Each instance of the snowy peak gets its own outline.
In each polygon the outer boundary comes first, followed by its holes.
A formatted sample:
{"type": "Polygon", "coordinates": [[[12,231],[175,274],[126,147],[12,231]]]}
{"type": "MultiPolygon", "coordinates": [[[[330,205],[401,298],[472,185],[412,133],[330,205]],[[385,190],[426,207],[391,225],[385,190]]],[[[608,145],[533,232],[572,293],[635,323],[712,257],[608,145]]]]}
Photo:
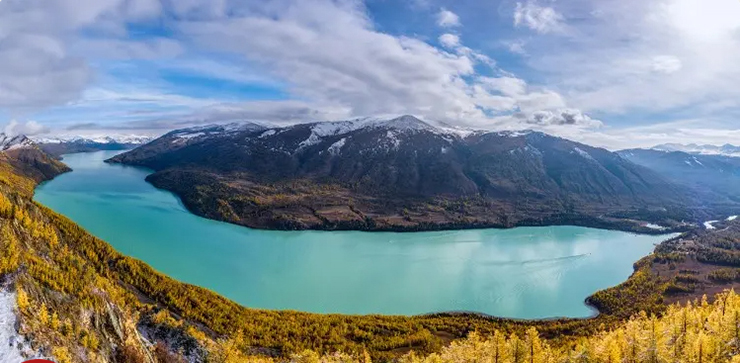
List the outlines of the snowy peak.
{"type": "Polygon", "coordinates": [[[400,117],[387,120],[373,120],[364,125],[359,125],[363,128],[386,128],[401,131],[425,131],[437,133],[441,132],[441,130],[413,116],[405,115],[400,117]]]}
{"type": "Polygon", "coordinates": [[[251,132],[264,130],[268,129],[265,126],[251,122],[234,122],[236,123],[222,124],[215,124],[192,127],[173,131],[165,135],[181,139],[191,139],[205,137],[217,137],[230,135],[242,132],[251,132]]]}
{"type": "Polygon", "coordinates": [[[407,115],[393,118],[361,118],[345,121],[319,122],[310,124],[312,133],[319,137],[340,135],[355,131],[366,129],[386,129],[407,132],[419,132],[424,131],[436,133],[442,133],[442,130],[435,127],[413,116],[407,115]]]}
{"type": "Polygon", "coordinates": [[[736,157],[740,157],[740,147],[730,144],[726,144],[721,146],[711,145],[685,144],[669,143],[655,146],[651,149],[666,152],[681,152],[700,155],[720,155],[736,157]]]}
{"type": "Polygon", "coordinates": [[[34,138],[34,142],[41,144],[65,144],[69,143],[74,144],[110,144],[142,145],[152,140],[152,138],[148,136],[132,135],[115,135],[91,136],[65,135],[67,136],[43,137],[38,137],[34,138]]]}
{"type": "Polygon", "coordinates": [[[4,151],[25,148],[31,148],[35,146],[34,142],[28,138],[24,135],[10,136],[0,133],[0,151],[4,151]]]}

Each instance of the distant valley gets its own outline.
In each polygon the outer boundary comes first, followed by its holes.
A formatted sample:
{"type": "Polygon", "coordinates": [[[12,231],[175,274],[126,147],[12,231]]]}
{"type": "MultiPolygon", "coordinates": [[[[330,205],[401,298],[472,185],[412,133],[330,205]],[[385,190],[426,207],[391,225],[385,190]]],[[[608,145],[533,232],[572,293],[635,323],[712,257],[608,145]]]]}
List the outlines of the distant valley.
{"type": "Polygon", "coordinates": [[[722,155],[697,154],[680,151],[665,151],[653,149],[633,149],[618,152],[621,156],[630,161],[656,171],[676,184],[682,185],[696,191],[696,196],[703,199],[691,201],[696,205],[700,205],[709,200],[713,201],[715,207],[723,206],[730,208],[740,202],[740,158],[722,155]]]}
{"type": "Polygon", "coordinates": [[[156,170],[146,179],[156,186],[176,192],[190,210],[202,216],[257,228],[278,229],[371,230],[392,230],[401,231],[567,224],[653,233],[691,228],[697,222],[740,211],[740,205],[726,198],[676,182],[660,172],[632,162],[619,154],[537,132],[490,132],[453,130],[435,126],[410,116],[388,119],[359,119],[347,121],[306,124],[277,128],[251,123],[200,127],[173,131],[150,143],[113,158],[110,162],[143,166],[156,170]]]}

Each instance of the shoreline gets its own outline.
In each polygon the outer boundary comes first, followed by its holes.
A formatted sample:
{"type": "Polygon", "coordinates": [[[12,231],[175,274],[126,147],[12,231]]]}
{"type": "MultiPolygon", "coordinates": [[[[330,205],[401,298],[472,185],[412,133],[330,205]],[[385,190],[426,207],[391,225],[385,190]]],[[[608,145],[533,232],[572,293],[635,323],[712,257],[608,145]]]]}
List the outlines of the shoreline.
{"type": "Polygon", "coordinates": [[[611,222],[588,216],[573,216],[573,220],[581,220],[583,223],[569,221],[565,222],[555,222],[556,215],[542,221],[524,220],[512,225],[505,225],[493,223],[473,223],[459,225],[455,223],[424,223],[414,226],[393,225],[369,227],[363,224],[359,225],[351,221],[341,221],[333,225],[314,225],[306,227],[298,227],[296,224],[283,228],[273,226],[269,227],[253,224],[239,223],[209,216],[193,206],[180,194],[175,191],[156,184],[149,177],[157,172],[149,168],[112,162],[113,164],[130,167],[134,167],[151,172],[144,180],[148,183],[159,190],[169,192],[176,197],[188,212],[200,217],[216,221],[256,230],[289,232],[294,231],[322,231],[326,232],[339,231],[348,231],[382,233],[403,233],[456,231],[490,229],[506,230],[524,227],[548,227],[567,226],[616,231],[641,235],[657,236],[688,232],[698,227],[692,226],[657,229],[648,227],[630,228],[626,227],[620,228],[620,222],[628,222],[627,219],[611,222]]]}
{"type": "MultiPolygon", "coordinates": [[[[489,314],[477,311],[455,310],[430,312],[406,315],[390,315],[373,313],[365,314],[310,313],[309,314],[350,316],[371,316],[375,315],[390,316],[398,316],[406,318],[437,316],[449,316],[479,318],[495,321],[505,321],[525,323],[535,323],[557,321],[588,321],[597,319],[604,314],[590,301],[601,289],[590,293],[581,303],[593,313],[588,316],[574,317],[556,316],[541,318],[515,318],[489,314]]],[[[503,230],[524,227],[543,228],[561,226],[570,226],[603,230],[613,230],[622,231],[617,229],[600,228],[587,225],[556,224],[544,225],[531,225],[519,226],[502,228],[492,228],[493,229],[503,230]]],[[[420,231],[405,231],[406,233],[417,232],[454,231],[473,229],[480,229],[491,228],[487,226],[481,226],[476,228],[441,229],[420,231]]],[[[666,236],[666,240],[670,239],[671,233],[659,231],[663,233],[655,233],[653,229],[653,233],[640,233],[633,231],[623,231],[621,232],[632,233],[636,235],[657,235],[666,236]]],[[[160,188],[156,188],[165,191],[171,194],[192,214],[197,216],[199,214],[194,213],[187,208],[180,197],[175,192],[160,188]]],[[[133,166],[133,167],[145,170],[151,173],[150,169],[133,166]]],[[[378,231],[354,230],[360,232],[369,232],[373,233],[378,231]]],[[[225,222],[214,219],[207,218],[207,219],[220,222],[225,222]]],[[[312,229],[315,231],[327,231],[325,230],[320,230],[312,229]]],[[[230,223],[230,224],[245,227],[237,224],[230,223]]],[[[120,165],[124,167],[132,167],[125,165],[120,165]]],[[[397,232],[395,231],[384,231],[387,232],[397,232]]],[[[340,231],[335,229],[330,231],[340,231]]],[[[249,306],[241,305],[247,308],[249,306]]],[[[632,274],[636,271],[633,269],[632,274]]]]}

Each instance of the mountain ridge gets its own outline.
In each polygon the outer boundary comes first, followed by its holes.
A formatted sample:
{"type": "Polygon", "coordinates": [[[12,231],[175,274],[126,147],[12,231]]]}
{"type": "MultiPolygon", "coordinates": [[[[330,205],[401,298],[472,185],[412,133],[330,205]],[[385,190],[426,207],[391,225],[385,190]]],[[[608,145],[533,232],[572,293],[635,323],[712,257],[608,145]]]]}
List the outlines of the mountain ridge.
{"type": "Polygon", "coordinates": [[[694,144],[667,143],[655,146],[649,149],[670,152],[680,151],[692,154],[707,155],[720,155],[736,157],[740,157],[740,146],[736,146],[731,144],[725,144],[720,146],[707,144],[700,145],[694,144]]]}
{"type": "Polygon", "coordinates": [[[32,140],[36,144],[45,152],[56,157],[59,157],[64,154],[80,152],[89,152],[105,150],[125,150],[132,149],[147,143],[152,140],[152,137],[132,135],[111,135],[107,136],[92,137],[72,136],[46,137],[33,137],[32,140]]]}
{"type": "Polygon", "coordinates": [[[17,135],[11,136],[0,132],[0,151],[4,151],[16,149],[27,148],[33,147],[35,145],[33,141],[24,135],[17,135]]]}
{"type": "MultiPolygon", "coordinates": [[[[688,153],[683,151],[665,151],[649,149],[630,149],[617,152],[619,154],[635,163],[654,170],[675,183],[684,185],[696,191],[706,199],[714,200],[724,204],[737,203],[740,199],[740,158],[724,155],[688,153]]],[[[736,213],[727,213],[728,216],[736,213]]]]}
{"type": "Polygon", "coordinates": [[[146,145],[114,157],[109,161],[148,167],[155,170],[147,179],[156,186],[176,192],[190,210],[200,215],[257,228],[308,229],[420,230],[518,226],[523,225],[570,224],[655,232],[645,227],[649,222],[679,228],[681,219],[689,219],[690,211],[675,219],[664,210],[685,210],[677,195],[687,196],[690,192],[665,180],[657,174],[608,151],[534,131],[458,132],[440,128],[409,115],[388,119],[368,118],[334,122],[319,122],[272,128],[262,125],[229,134],[207,135],[198,130],[175,130],[146,145]],[[629,221],[629,216],[639,216],[644,220],[629,221]]]}

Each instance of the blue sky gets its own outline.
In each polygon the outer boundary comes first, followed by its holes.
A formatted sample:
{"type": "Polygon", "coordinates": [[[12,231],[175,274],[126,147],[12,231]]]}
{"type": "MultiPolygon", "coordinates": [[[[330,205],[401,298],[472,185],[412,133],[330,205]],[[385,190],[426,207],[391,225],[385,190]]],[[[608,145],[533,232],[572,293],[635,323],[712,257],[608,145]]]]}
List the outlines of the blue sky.
{"type": "Polygon", "coordinates": [[[536,129],[611,149],[671,142],[740,143],[740,24],[740,0],[647,0],[504,0],[500,1],[388,0],[5,0],[0,5],[0,123],[8,133],[47,134],[160,134],[173,128],[205,123],[247,120],[287,123],[344,119],[357,116],[412,114],[434,122],[481,129],[536,129]]]}

